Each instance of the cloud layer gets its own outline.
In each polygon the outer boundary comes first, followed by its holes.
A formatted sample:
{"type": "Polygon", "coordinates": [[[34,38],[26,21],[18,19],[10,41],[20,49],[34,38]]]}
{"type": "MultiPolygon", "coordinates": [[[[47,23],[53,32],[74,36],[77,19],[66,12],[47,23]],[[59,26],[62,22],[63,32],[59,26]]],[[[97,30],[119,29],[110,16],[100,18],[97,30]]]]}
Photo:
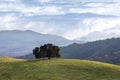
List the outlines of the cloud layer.
{"type": "Polygon", "coordinates": [[[120,1],[118,0],[101,1],[101,0],[96,1],[94,0],[84,0],[86,1],[80,0],[74,0],[76,1],[70,0],[26,0],[0,0],[0,30],[11,30],[15,29],[22,30],[27,30],[27,29],[42,33],[47,34],[54,34],[62,36],[69,39],[80,39],[86,36],[91,36],[96,32],[101,33],[99,34],[94,36],[92,40],[101,39],[110,37],[120,37],[120,1]],[[106,34],[106,36],[102,37],[101,35],[106,34]],[[110,35],[111,35],[112,33],[112,36],[107,36],[110,35]],[[100,36],[99,38],[98,35],[100,35],[100,36]]]}

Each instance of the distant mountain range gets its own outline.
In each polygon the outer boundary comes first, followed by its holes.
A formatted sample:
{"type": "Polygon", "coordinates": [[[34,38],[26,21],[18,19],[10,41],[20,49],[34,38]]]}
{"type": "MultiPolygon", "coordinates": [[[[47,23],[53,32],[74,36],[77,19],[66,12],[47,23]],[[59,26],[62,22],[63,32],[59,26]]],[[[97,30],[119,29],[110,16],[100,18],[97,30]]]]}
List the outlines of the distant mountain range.
{"type": "Polygon", "coordinates": [[[30,30],[22,31],[16,30],[13,30],[9,31],[0,31],[0,56],[12,56],[10,57],[20,56],[32,53],[32,49],[37,46],[39,46],[43,44],[50,43],[52,43],[59,46],[66,46],[71,44],[75,42],[74,41],[68,40],[60,36],[55,35],[43,34],[38,33],[30,30]]]}
{"type": "MultiPolygon", "coordinates": [[[[79,59],[85,59],[99,61],[111,63],[116,64],[120,64],[120,38],[111,38],[113,39],[100,40],[98,41],[90,42],[82,44],[75,44],[77,43],[68,46],[66,47],[61,47],[61,51],[60,51],[62,58],[66,58],[79,59]]],[[[19,58],[32,59],[35,57],[31,54],[30,54],[28,55],[27,55],[19,57],[19,58]]]]}

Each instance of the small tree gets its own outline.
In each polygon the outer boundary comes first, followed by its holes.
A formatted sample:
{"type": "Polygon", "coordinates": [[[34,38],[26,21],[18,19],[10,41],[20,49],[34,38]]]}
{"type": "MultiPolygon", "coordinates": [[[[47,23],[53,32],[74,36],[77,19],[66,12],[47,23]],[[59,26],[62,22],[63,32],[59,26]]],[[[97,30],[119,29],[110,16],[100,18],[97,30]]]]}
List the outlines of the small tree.
{"type": "Polygon", "coordinates": [[[59,47],[52,44],[45,44],[45,45],[38,47],[37,46],[34,50],[33,48],[33,56],[34,54],[37,59],[39,58],[43,58],[44,59],[45,57],[49,57],[47,58],[50,59],[54,57],[58,58],[59,56],[60,58],[60,52],[59,54],[60,48],[59,47]]]}

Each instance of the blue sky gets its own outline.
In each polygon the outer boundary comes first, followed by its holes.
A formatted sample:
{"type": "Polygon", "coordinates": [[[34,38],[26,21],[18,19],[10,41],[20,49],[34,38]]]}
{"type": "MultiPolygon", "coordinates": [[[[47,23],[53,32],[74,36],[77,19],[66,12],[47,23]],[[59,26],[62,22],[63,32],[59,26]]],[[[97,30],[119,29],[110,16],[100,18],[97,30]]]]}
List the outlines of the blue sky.
{"type": "Polygon", "coordinates": [[[21,30],[32,30],[40,33],[47,34],[53,34],[62,36],[68,39],[82,39],[95,40],[108,38],[115,37],[120,37],[120,1],[118,0],[83,0],[85,1],[81,0],[0,0],[0,30],[16,30],[14,29],[21,30]]]}

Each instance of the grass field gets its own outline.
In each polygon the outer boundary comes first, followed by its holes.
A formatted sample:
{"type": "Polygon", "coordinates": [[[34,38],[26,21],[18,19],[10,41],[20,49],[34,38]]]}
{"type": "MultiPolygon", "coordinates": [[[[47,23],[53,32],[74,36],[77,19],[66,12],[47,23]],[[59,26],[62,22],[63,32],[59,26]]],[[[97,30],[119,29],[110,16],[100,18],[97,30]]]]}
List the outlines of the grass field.
{"type": "Polygon", "coordinates": [[[27,60],[17,59],[6,57],[0,57],[0,80],[120,80],[120,66],[109,64],[98,62],[84,60],[66,59],[60,59],[42,60],[27,60]]]}

